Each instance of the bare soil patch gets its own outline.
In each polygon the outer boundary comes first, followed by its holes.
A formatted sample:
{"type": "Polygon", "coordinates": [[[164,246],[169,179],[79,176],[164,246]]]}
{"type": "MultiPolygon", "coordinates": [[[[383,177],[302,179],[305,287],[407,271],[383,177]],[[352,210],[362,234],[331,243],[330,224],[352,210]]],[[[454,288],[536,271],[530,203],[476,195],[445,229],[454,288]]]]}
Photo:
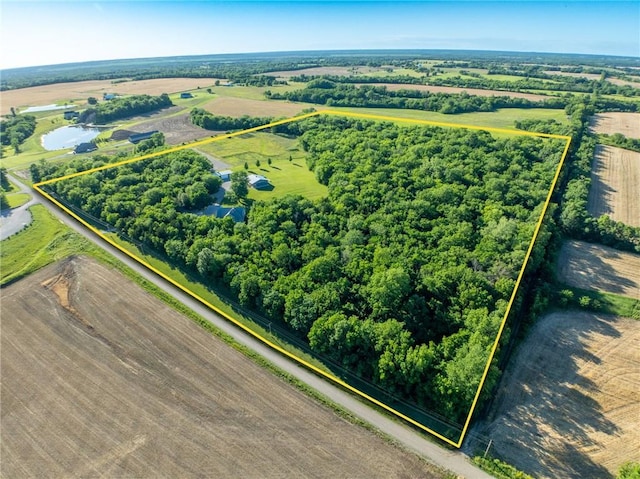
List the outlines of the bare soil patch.
{"type": "Polygon", "coordinates": [[[592,181],[588,199],[588,212],[595,217],[605,214],[615,220],[633,226],[640,226],[640,153],[612,146],[598,145],[593,162],[591,176],[592,181]]]}
{"type": "MultiPolygon", "coordinates": [[[[149,119],[141,122],[132,127],[132,130],[139,133],[156,130],[164,134],[166,144],[171,145],[175,145],[189,142],[214,135],[217,133],[192,124],[189,118],[189,113],[185,113],[171,116],[165,116],[168,110],[163,110],[163,112],[157,115],[158,117],[149,119]]],[[[122,136],[115,131],[117,139],[122,136]]]]}
{"type": "Polygon", "coordinates": [[[559,280],[571,286],[588,290],[594,290],[621,295],[640,300],[640,255],[619,251],[615,249],[595,244],[572,240],[564,243],[561,250],[557,268],[557,273],[559,280]]]}
{"type": "Polygon", "coordinates": [[[290,477],[433,478],[443,476],[417,456],[396,448],[371,432],[347,422],[261,367],[156,299],[113,270],[86,258],[74,257],[52,265],[2,290],[1,370],[2,376],[1,454],[0,477],[221,477],[272,478],[290,477]]]}
{"type": "Polygon", "coordinates": [[[629,138],[635,138],[640,139],[640,113],[618,112],[608,112],[606,113],[600,113],[596,114],[592,117],[590,126],[592,131],[596,133],[613,135],[611,134],[619,133],[629,138]]]}
{"type": "Polygon", "coordinates": [[[409,84],[383,83],[368,84],[368,85],[377,86],[385,86],[389,91],[408,90],[413,90],[426,91],[434,93],[442,93],[457,94],[465,92],[471,95],[482,96],[486,97],[493,96],[507,96],[515,98],[521,98],[533,101],[540,101],[549,99],[548,96],[536,94],[517,92],[494,90],[479,89],[458,87],[440,86],[409,84]]]}
{"type": "Polygon", "coordinates": [[[297,103],[263,100],[256,100],[243,98],[223,97],[218,97],[205,104],[204,109],[215,114],[220,115],[234,117],[240,117],[244,115],[255,116],[282,116],[291,117],[301,112],[304,108],[308,108],[308,105],[296,104],[297,103]]]}
{"type": "Polygon", "coordinates": [[[8,114],[11,107],[22,108],[56,103],[73,102],[77,104],[85,104],[88,97],[93,96],[100,99],[104,93],[129,94],[140,94],[159,95],[163,93],[172,93],[195,89],[199,87],[204,88],[212,86],[215,82],[216,78],[162,78],[136,81],[127,81],[115,83],[111,80],[97,80],[78,82],[60,83],[0,92],[0,115],[8,114]]]}
{"type": "Polygon", "coordinates": [[[554,313],[539,320],[520,347],[504,375],[489,419],[476,428],[493,439],[492,452],[522,470],[539,478],[613,478],[618,468],[626,461],[640,459],[640,321],[584,312],[567,311],[554,313]]]}

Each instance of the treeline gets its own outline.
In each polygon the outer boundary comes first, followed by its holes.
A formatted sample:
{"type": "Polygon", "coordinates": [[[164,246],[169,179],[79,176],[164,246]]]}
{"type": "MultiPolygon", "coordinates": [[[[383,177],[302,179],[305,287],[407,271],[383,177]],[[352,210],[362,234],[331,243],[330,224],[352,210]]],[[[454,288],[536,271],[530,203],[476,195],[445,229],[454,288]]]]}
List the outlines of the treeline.
{"type": "MultiPolygon", "coordinates": [[[[310,344],[311,349],[385,389],[460,422],[468,412],[549,187],[563,143],[532,138],[495,139],[489,133],[452,129],[409,127],[331,117],[316,117],[297,122],[300,142],[319,181],[328,186],[328,197],[314,202],[294,195],[252,204],[246,224],[196,215],[185,210],[184,201],[211,165],[193,153],[182,152],[54,183],[51,188],[68,202],[117,227],[121,232],[166,254],[171,261],[197,272],[206,283],[226,285],[243,305],[285,325],[310,344]]],[[[494,368],[486,386],[490,389],[496,378],[494,368]]]]}
{"type": "Polygon", "coordinates": [[[190,111],[190,119],[193,124],[202,128],[215,131],[242,130],[267,124],[273,121],[273,117],[252,117],[245,115],[238,118],[216,115],[202,109],[196,108],[190,111]]]}
{"type": "Polygon", "coordinates": [[[487,97],[473,96],[463,92],[459,94],[437,93],[409,89],[396,91],[390,91],[384,86],[377,86],[365,85],[359,87],[352,85],[337,83],[324,79],[318,79],[311,82],[303,89],[280,93],[264,92],[268,98],[276,100],[285,100],[336,106],[390,108],[412,109],[432,111],[448,114],[483,111],[485,112],[494,111],[500,108],[565,108],[566,100],[559,98],[552,98],[539,102],[535,102],[525,99],[506,96],[491,96],[487,97]]]}
{"type": "MultiPolygon", "coordinates": [[[[602,80],[592,80],[582,77],[554,75],[540,75],[545,77],[549,77],[551,81],[540,78],[530,77],[523,74],[523,78],[515,81],[507,81],[479,76],[471,76],[431,77],[426,81],[430,85],[501,90],[518,91],[535,89],[536,90],[556,91],[606,94],[611,95],[616,94],[628,97],[635,97],[640,96],[640,89],[627,85],[618,85],[602,80]]],[[[506,74],[518,76],[519,72],[509,70],[506,74]]]]}
{"type": "Polygon", "coordinates": [[[169,97],[166,93],[158,96],[142,95],[136,95],[121,97],[117,97],[111,100],[101,102],[95,106],[87,109],[82,112],[77,120],[81,123],[96,123],[101,124],[106,123],[120,119],[142,114],[168,107],[174,105],[169,97]]]}
{"type": "Polygon", "coordinates": [[[611,146],[619,147],[625,149],[633,151],[640,152],[640,139],[629,138],[619,133],[616,133],[612,135],[604,134],[599,134],[597,137],[599,143],[611,146]]]}
{"type": "Polygon", "coordinates": [[[31,115],[17,115],[15,116],[11,116],[0,122],[0,143],[3,145],[9,145],[13,146],[17,153],[21,144],[34,133],[36,126],[36,117],[31,115]]]}

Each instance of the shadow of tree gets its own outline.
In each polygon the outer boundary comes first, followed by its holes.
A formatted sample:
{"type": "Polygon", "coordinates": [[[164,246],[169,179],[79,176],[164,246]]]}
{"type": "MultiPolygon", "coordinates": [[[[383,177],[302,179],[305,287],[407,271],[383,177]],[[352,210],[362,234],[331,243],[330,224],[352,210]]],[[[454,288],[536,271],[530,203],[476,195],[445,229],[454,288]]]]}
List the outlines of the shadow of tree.
{"type": "Polygon", "coordinates": [[[598,290],[616,294],[628,294],[629,289],[637,288],[638,284],[627,276],[624,276],[605,260],[620,260],[623,256],[619,251],[580,241],[568,241],[562,247],[560,256],[565,259],[558,264],[558,278],[563,282],[569,285],[585,289],[598,290]],[[590,250],[591,245],[598,248],[598,254],[593,254],[590,250]]]}
{"type": "MultiPolygon", "coordinates": [[[[607,469],[593,460],[586,451],[603,448],[597,437],[614,436],[620,433],[620,429],[603,414],[603,405],[592,397],[600,392],[600,387],[585,375],[585,369],[601,364],[601,359],[588,350],[589,344],[595,336],[604,336],[608,342],[621,336],[614,323],[615,318],[584,313],[564,313],[547,316],[537,324],[510,364],[501,381],[496,399],[486,421],[477,425],[474,432],[490,437],[494,443],[493,454],[535,477],[593,477],[604,478],[613,477],[607,469]]],[[[465,448],[470,451],[484,450],[478,439],[470,439],[465,448]]]]}

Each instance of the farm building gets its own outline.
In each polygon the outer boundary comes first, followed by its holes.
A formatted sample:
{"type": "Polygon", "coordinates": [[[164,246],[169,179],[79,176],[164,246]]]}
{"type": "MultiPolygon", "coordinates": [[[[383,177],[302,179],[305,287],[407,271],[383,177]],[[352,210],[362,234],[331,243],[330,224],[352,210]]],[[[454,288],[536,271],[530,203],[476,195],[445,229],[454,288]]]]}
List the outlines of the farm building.
{"type": "Polygon", "coordinates": [[[140,143],[138,142],[151,138],[152,134],[158,133],[158,130],[154,130],[152,131],[140,133],[134,133],[130,135],[128,139],[131,143],[135,144],[140,143]]]}
{"type": "Polygon", "coordinates": [[[193,95],[189,92],[184,92],[180,94],[180,98],[183,99],[193,98],[193,95]]]}
{"type": "Polygon", "coordinates": [[[77,154],[85,153],[97,150],[97,146],[94,143],[90,142],[79,143],[74,149],[72,153],[77,154]]]}
{"type": "Polygon", "coordinates": [[[65,120],[70,120],[79,117],[79,113],[75,111],[64,111],[63,116],[65,120]]]}
{"type": "Polygon", "coordinates": [[[231,170],[222,170],[224,171],[220,171],[216,172],[216,175],[220,177],[223,182],[230,181],[232,172],[231,170]]]}
{"type": "Polygon", "coordinates": [[[264,189],[270,186],[269,180],[265,177],[261,175],[249,174],[248,177],[248,182],[250,186],[256,189],[264,189]]]}
{"type": "Polygon", "coordinates": [[[103,96],[103,100],[107,101],[116,98],[116,94],[112,93],[104,93],[103,96]]]}

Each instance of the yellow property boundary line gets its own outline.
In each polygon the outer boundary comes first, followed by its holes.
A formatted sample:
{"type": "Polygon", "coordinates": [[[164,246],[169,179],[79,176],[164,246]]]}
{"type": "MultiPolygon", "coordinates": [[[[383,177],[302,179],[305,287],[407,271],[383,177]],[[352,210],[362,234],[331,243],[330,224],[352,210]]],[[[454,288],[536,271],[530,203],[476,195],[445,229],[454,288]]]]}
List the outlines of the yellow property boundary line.
{"type": "Polygon", "coordinates": [[[224,135],[218,136],[111,164],[37,183],[32,186],[36,191],[112,246],[141,264],[154,273],[271,348],[349,391],[378,406],[398,417],[457,448],[461,447],[498,346],[536,240],[540,230],[569,148],[571,138],[566,136],[515,130],[402,118],[327,110],[323,110],[224,135]],[[377,120],[400,121],[416,124],[433,126],[462,128],[525,136],[562,139],[567,141],[542,210],[538,220],[504,316],[501,323],[460,436],[456,442],[446,437],[338,378],[288,351],[243,324],[221,310],[114,241],[41,189],[42,186],[67,179],[179,151],[265,129],[276,126],[320,115],[328,115],[377,120]]]}

